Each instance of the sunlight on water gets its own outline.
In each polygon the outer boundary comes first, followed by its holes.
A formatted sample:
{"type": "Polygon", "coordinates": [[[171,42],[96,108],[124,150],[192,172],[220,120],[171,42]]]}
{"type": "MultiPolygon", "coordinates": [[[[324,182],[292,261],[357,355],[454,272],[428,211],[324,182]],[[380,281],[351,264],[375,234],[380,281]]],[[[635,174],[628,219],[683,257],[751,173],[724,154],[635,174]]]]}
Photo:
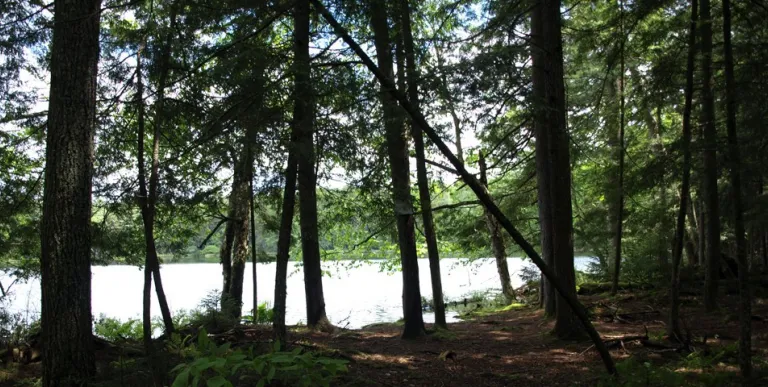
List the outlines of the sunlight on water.
{"type": "MultiPolygon", "coordinates": [[[[373,323],[395,321],[402,317],[401,301],[402,279],[400,272],[381,272],[379,264],[375,262],[347,269],[348,261],[336,263],[324,263],[324,269],[331,275],[323,279],[327,314],[330,320],[341,327],[358,328],[373,323]]],[[[141,317],[143,272],[134,266],[93,266],[92,309],[94,316],[104,315],[124,320],[141,317]]],[[[163,283],[171,310],[194,309],[210,291],[219,291],[222,285],[220,264],[165,264],[161,270],[163,283]]],[[[460,299],[471,293],[500,289],[495,262],[491,259],[480,259],[470,263],[457,259],[442,259],[441,264],[443,291],[446,300],[460,299]]],[[[289,269],[286,321],[289,325],[305,321],[305,299],[300,265],[290,262],[289,269]]],[[[11,311],[26,313],[32,321],[39,315],[40,305],[39,281],[33,280],[26,283],[17,283],[11,288],[15,297],[11,305],[11,311]]],[[[275,263],[265,263],[257,265],[258,295],[259,302],[268,302],[271,306],[274,294],[275,263]]],[[[431,299],[431,289],[428,260],[419,259],[421,295],[431,299]]],[[[509,258],[508,262],[514,288],[523,285],[518,272],[530,262],[516,258],[509,258]]],[[[250,262],[247,267],[244,288],[244,312],[252,308],[252,282],[250,262]]],[[[576,261],[577,270],[585,270],[589,258],[579,257],[576,261]]],[[[160,315],[153,288],[152,315],[160,315]]],[[[425,322],[434,322],[434,314],[424,313],[425,322]]],[[[12,282],[8,275],[0,278],[4,284],[12,282]]],[[[448,314],[449,323],[455,318],[455,314],[448,314]]]]}

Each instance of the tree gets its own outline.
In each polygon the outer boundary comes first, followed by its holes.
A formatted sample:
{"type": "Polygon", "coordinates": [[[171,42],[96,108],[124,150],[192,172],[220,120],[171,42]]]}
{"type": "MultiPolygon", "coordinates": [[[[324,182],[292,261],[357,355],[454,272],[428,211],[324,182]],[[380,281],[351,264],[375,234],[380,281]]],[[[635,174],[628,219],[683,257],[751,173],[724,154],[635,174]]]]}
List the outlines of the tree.
{"type": "Polygon", "coordinates": [[[136,52],[136,85],[137,125],[137,156],[140,204],[140,208],[144,229],[145,250],[143,296],[142,301],[142,323],[144,348],[152,370],[156,385],[162,385],[162,372],[157,368],[156,353],[152,341],[151,302],[152,276],[154,264],[152,260],[157,258],[153,232],[153,213],[154,207],[150,208],[149,204],[147,187],[144,155],[145,123],[144,92],[144,87],[142,71],[143,67],[142,53],[144,45],[136,52]]]}
{"type": "Polygon", "coordinates": [[[391,78],[387,73],[379,69],[362,49],[351,37],[319,0],[310,0],[316,9],[333,28],[336,34],[344,40],[362,60],[366,66],[375,76],[384,90],[388,90],[392,98],[396,99],[408,114],[424,131],[444,156],[448,159],[460,176],[464,180],[484,206],[499,222],[507,232],[550,281],[581,322],[588,335],[593,341],[602,359],[607,370],[611,374],[616,374],[615,365],[604,343],[590,321],[584,308],[567,286],[563,284],[553,270],[541,258],[530,243],[526,240],[503,213],[490,197],[476,178],[467,171],[463,164],[450,150],[420,112],[412,107],[405,95],[399,92],[391,78]]]}
{"type": "Polygon", "coordinates": [[[689,31],[685,93],[685,101],[683,114],[682,141],[682,150],[683,158],[681,192],[676,222],[675,236],[673,249],[672,274],[670,293],[670,303],[669,320],[667,326],[667,334],[678,339],[682,338],[679,326],[679,291],[680,285],[679,270],[686,231],[685,217],[690,205],[690,174],[692,157],[690,147],[692,135],[691,120],[696,49],[696,33],[698,18],[698,0],[691,0],[691,18],[689,31]]]}
{"type": "Polygon", "coordinates": [[[626,40],[624,28],[624,17],[623,0],[619,0],[620,24],[620,73],[618,82],[619,96],[620,100],[619,113],[620,118],[618,136],[618,146],[616,151],[618,160],[618,174],[616,190],[616,201],[615,226],[613,242],[614,252],[614,272],[611,293],[615,295],[618,290],[619,284],[620,268],[622,256],[622,249],[624,201],[624,178],[625,148],[625,59],[624,41],[626,40]]]}
{"type": "Polygon", "coordinates": [[[324,330],[333,329],[326,315],[322,281],[322,272],[318,232],[316,159],[314,137],[314,98],[311,77],[309,46],[310,42],[310,27],[309,12],[310,8],[308,0],[301,0],[295,9],[294,74],[296,85],[294,100],[297,105],[294,118],[296,133],[296,153],[298,161],[298,184],[302,253],[307,311],[307,326],[324,330]]]}
{"type": "MultiPolygon", "coordinates": [[[[392,194],[398,233],[403,280],[403,306],[405,323],[402,337],[406,339],[416,338],[425,335],[423,320],[419,283],[419,271],[414,232],[414,214],[410,193],[410,173],[408,155],[408,142],[396,100],[383,84],[380,91],[380,96],[386,133],[386,143],[392,182],[392,194]]],[[[382,0],[375,0],[370,3],[370,18],[379,66],[389,80],[394,79],[392,52],[389,35],[386,6],[382,0]]]]}
{"type": "Polygon", "coordinates": [[[41,258],[43,377],[43,386],[75,386],[87,383],[96,372],[92,333],[91,296],[91,197],[96,100],[96,85],[99,54],[99,42],[101,1],[97,0],[80,0],[58,4],[54,12],[50,67],[51,74],[45,157],[46,161],[41,240],[42,254],[41,258]]]}
{"type": "Polygon", "coordinates": [[[718,179],[717,156],[717,133],[716,129],[714,96],[712,88],[713,79],[712,64],[712,21],[710,0],[701,0],[700,6],[701,26],[700,30],[701,42],[702,102],[701,109],[703,133],[703,176],[702,193],[704,202],[705,230],[706,245],[704,303],[706,310],[711,311],[717,308],[717,298],[721,251],[720,242],[720,220],[717,177],[718,179]]]}
{"type": "Polygon", "coordinates": [[[730,161],[730,177],[733,213],[733,219],[738,267],[740,336],[739,341],[739,363],[743,378],[750,378],[752,369],[751,360],[751,299],[749,283],[749,264],[747,260],[747,256],[743,213],[740,152],[736,126],[736,115],[737,111],[736,98],[736,84],[735,80],[733,51],[731,35],[731,7],[730,0],[723,0],[723,44],[725,63],[726,102],[726,121],[728,140],[728,153],[730,161]]]}
{"type": "MultiPolygon", "coordinates": [[[[536,106],[535,119],[537,178],[540,184],[538,188],[542,241],[552,244],[548,246],[542,243],[542,249],[550,252],[552,263],[559,278],[568,292],[575,294],[575,281],[571,197],[571,181],[569,141],[566,129],[566,117],[560,10],[560,0],[543,0],[533,8],[531,20],[531,43],[533,70],[533,88],[534,102],[536,106]]],[[[556,302],[556,319],[555,332],[558,337],[570,337],[582,331],[573,312],[562,297],[557,297],[556,302]]]]}
{"type": "MultiPolygon", "coordinates": [[[[422,131],[411,119],[411,134],[413,138],[416,156],[417,180],[424,232],[427,245],[429,261],[435,319],[435,325],[441,328],[447,328],[443,298],[439,253],[432,211],[432,204],[429,180],[426,167],[424,143],[422,131]]],[[[406,75],[408,87],[407,91],[411,104],[419,110],[418,74],[415,56],[409,2],[408,0],[400,0],[399,5],[400,22],[405,58],[406,75]]]]}
{"type": "MultiPolygon", "coordinates": [[[[505,246],[499,225],[497,220],[486,210],[485,212],[486,224],[489,231],[491,243],[491,247],[495,260],[500,280],[502,292],[507,304],[511,304],[515,299],[514,290],[512,286],[509,271],[505,246]]],[[[482,151],[479,156],[480,178],[480,183],[487,189],[488,185],[486,161],[482,151]]]]}

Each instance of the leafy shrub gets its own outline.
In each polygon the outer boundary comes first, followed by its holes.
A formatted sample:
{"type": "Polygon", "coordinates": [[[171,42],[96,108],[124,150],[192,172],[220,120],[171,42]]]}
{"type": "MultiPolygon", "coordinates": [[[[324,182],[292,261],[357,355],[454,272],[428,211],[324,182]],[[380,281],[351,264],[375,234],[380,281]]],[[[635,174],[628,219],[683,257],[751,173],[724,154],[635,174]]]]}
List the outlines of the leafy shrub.
{"type": "Polygon", "coordinates": [[[246,350],[232,349],[229,342],[218,346],[209,338],[207,332],[203,329],[198,334],[196,343],[187,347],[181,354],[188,358],[188,361],[178,365],[170,372],[176,375],[172,387],[197,386],[204,382],[208,387],[224,387],[233,386],[232,380],[253,381],[257,387],[265,386],[274,382],[294,386],[329,386],[331,381],[340,373],[346,371],[346,361],[316,356],[310,352],[303,352],[300,347],[290,352],[280,351],[279,344],[275,345],[273,351],[259,355],[255,354],[253,348],[246,350]]]}
{"type": "Polygon", "coordinates": [[[258,305],[258,311],[257,318],[255,322],[253,320],[253,315],[252,310],[250,315],[243,316],[242,320],[249,323],[260,324],[271,324],[273,320],[274,316],[274,309],[266,301],[258,305]]]}
{"type": "MultiPolygon", "coordinates": [[[[98,336],[112,342],[125,340],[140,341],[143,337],[143,327],[141,319],[129,319],[124,322],[118,319],[106,316],[102,313],[99,318],[94,321],[94,333],[98,336]]],[[[152,321],[152,329],[162,328],[162,324],[159,320],[152,321]]]]}

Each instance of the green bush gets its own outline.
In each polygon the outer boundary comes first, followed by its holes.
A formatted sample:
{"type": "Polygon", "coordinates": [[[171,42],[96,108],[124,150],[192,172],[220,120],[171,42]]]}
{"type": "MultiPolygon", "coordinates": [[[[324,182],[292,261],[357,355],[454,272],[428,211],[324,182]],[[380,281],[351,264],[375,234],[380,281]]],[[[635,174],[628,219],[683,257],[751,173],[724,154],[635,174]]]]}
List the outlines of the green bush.
{"type": "Polygon", "coordinates": [[[242,317],[242,320],[248,323],[259,324],[271,324],[273,320],[274,316],[274,309],[266,301],[258,305],[258,311],[257,318],[255,322],[253,320],[253,311],[248,315],[242,317]]]}
{"type": "MultiPolygon", "coordinates": [[[[218,346],[209,338],[207,332],[203,329],[198,334],[196,343],[186,347],[180,354],[188,359],[171,370],[175,377],[172,387],[198,386],[203,383],[210,387],[222,387],[233,386],[233,380],[245,382],[249,380],[258,387],[265,386],[277,381],[283,385],[302,386],[329,386],[331,381],[342,372],[346,372],[346,361],[317,356],[309,352],[302,352],[301,347],[290,352],[280,351],[279,345],[275,345],[273,351],[259,355],[255,354],[253,348],[246,350],[232,349],[229,342],[218,346]]],[[[184,348],[184,342],[179,347],[184,348]]]]}
{"type": "MultiPolygon", "coordinates": [[[[139,319],[129,319],[124,322],[118,319],[105,316],[103,313],[94,322],[94,333],[98,336],[112,342],[123,340],[133,340],[137,341],[143,339],[143,330],[142,321],[139,319]]],[[[153,330],[157,325],[157,321],[153,322],[153,330]]]]}

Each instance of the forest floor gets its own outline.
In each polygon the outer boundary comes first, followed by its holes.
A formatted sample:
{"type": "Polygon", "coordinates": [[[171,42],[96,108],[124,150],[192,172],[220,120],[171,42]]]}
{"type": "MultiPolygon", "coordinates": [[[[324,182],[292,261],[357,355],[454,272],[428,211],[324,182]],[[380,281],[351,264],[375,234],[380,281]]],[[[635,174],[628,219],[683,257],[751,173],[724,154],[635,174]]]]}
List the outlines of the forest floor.
{"type": "MultiPolygon", "coordinates": [[[[738,324],[735,308],[737,296],[722,296],[720,311],[705,314],[698,296],[683,296],[681,314],[690,344],[684,348],[664,338],[666,292],[623,292],[613,297],[603,295],[581,296],[581,301],[589,308],[597,329],[605,339],[623,377],[618,382],[607,377],[602,362],[589,339],[569,341],[558,340],[551,333],[555,322],[544,318],[542,310],[517,304],[502,308],[479,308],[465,315],[465,321],[449,324],[449,330],[439,330],[421,339],[407,341],[400,338],[401,324],[378,324],[359,330],[342,330],[333,334],[309,331],[305,328],[295,326],[290,333],[289,342],[325,356],[348,360],[348,371],[331,385],[344,386],[595,386],[599,385],[656,386],[676,385],[709,386],[740,385],[736,355],[738,324]]],[[[752,385],[768,385],[768,299],[756,299],[753,312],[753,344],[756,379],[752,385]]],[[[40,362],[23,365],[19,364],[0,366],[0,386],[27,386],[39,376],[40,362]]],[[[270,327],[245,327],[237,336],[238,346],[268,342],[271,337],[270,327]]],[[[97,385],[145,385],[130,376],[119,382],[113,377],[97,385]]]]}
{"type": "MultiPolygon", "coordinates": [[[[727,306],[737,305],[735,295],[720,299],[724,307],[716,313],[704,313],[698,297],[683,297],[681,315],[690,332],[691,346],[682,350],[664,337],[666,310],[657,306],[665,304],[666,293],[621,293],[617,296],[585,296],[580,299],[593,312],[596,328],[606,340],[624,378],[620,383],[608,380],[602,361],[589,340],[561,341],[550,334],[555,322],[544,318],[542,310],[520,305],[494,310],[480,309],[463,322],[449,324],[449,329],[418,340],[406,341],[399,338],[401,327],[396,324],[385,324],[335,335],[306,331],[294,333],[294,339],[331,351],[336,351],[350,358],[349,373],[344,379],[348,385],[409,386],[507,386],[686,385],[718,386],[739,384],[738,375],[736,340],[738,336],[738,321],[735,310],[727,306]],[[630,339],[644,336],[648,339],[630,339]]],[[[768,333],[768,302],[761,299],[756,301],[753,313],[753,344],[756,373],[760,375],[753,385],[767,385],[768,333]]]]}

